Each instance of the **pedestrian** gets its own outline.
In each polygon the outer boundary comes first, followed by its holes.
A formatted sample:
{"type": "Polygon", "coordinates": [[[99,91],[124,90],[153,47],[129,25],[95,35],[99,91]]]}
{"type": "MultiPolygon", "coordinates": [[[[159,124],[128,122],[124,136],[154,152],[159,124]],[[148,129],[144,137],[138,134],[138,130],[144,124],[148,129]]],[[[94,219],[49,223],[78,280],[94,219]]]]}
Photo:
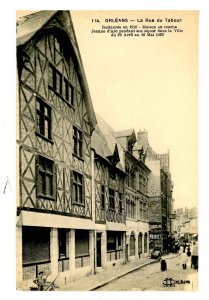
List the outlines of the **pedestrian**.
{"type": "Polygon", "coordinates": [[[43,291],[44,290],[44,286],[46,281],[46,277],[44,276],[44,272],[43,271],[39,272],[39,273],[37,277],[33,282],[37,284],[38,288],[39,291],[43,291]]]}
{"type": "Polygon", "coordinates": [[[182,265],[183,269],[186,269],[188,260],[188,257],[186,252],[183,252],[181,255],[182,265]]]}
{"type": "Polygon", "coordinates": [[[191,252],[189,247],[188,246],[187,252],[187,256],[190,257],[191,256],[191,252]]]}
{"type": "Polygon", "coordinates": [[[166,260],[161,257],[161,271],[166,271],[167,269],[167,265],[166,260]]]}

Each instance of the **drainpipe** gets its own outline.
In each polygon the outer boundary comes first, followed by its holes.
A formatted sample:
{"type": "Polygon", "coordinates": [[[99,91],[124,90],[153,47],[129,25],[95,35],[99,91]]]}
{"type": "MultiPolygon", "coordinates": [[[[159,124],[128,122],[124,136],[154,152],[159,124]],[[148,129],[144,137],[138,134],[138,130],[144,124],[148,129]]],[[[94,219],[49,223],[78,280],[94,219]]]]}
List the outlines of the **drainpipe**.
{"type": "MultiPolygon", "coordinates": [[[[91,167],[92,183],[92,221],[94,224],[95,226],[95,178],[94,167],[95,153],[93,149],[91,149],[91,167]]],[[[96,230],[94,230],[94,252],[93,250],[94,256],[94,268],[93,273],[96,274],[96,230]]]]}

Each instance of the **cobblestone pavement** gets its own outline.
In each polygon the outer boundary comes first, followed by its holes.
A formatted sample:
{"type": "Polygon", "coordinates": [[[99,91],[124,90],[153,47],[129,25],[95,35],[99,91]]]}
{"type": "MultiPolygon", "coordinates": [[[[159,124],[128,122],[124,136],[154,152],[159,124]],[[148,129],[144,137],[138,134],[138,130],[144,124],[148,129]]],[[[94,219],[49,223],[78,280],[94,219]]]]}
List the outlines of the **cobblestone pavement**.
{"type": "MultiPolygon", "coordinates": [[[[63,291],[92,291],[104,286],[104,290],[105,290],[106,284],[116,280],[116,279],[120,278],[141,268],[147,265],[155,264],[159,266],[159,262],[153,259],[147,258],[141,258],[123,265],[119,265],[114,267],[105,269],[98,273],[97,274],[88,276],[75,281],[67,283],[66,285],[60,286],[58,290],[63,291]]],[[[170,260],[173,256],[174,257],[178,256],[178,254],[170,254],[166,256],[166,259],[170,260]]]]}
{"type": "Polygon", "coordinates": [[[198,289],[198,274],[197,270],[191,269],[190,263],[188,263],[187,269],[183,270],[181,263],[181,255],[171,259],[166,259],[167,265],[167,270],[163,272],[161,270],[160,262],[150,265],[144,267],[121,278],[110,283],[96,290],[98,291],[194,291],[198,289]],[[164,286],[163,282],[167,277],[169,282],[171,278],[179,283],[175,283],[172,280],[173,286],[164,286]]]}

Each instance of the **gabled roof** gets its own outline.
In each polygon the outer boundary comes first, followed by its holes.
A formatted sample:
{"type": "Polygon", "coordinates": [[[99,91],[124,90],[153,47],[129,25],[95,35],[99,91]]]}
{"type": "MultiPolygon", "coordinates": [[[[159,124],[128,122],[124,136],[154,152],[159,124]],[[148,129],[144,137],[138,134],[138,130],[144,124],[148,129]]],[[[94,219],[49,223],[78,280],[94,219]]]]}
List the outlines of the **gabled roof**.
{"type": "Polygon", "coordinates": [[[111,156],[116,158],[116,160],[120,159],[116,166],[118,168],[124,172],[125,172],[124,164],[124,160],[123,153],[124,155],[124,150],[118,142],[114,131],[104,120],[99,114],[96,114],[97,120],[97,125],[92,135],[92,147],[98,155],[106,159],[111,156]]]}
{"type": "Polygon", "coordinates": [[[116,137],[119,138],[126,137],[128,141],[132,141],[130,142],[135,143],[136,141],[136,135],[134,129],[127,129],[129,130],[125,130],[118,132],[116,132],[116,137]]]}
{"type": "Polygon", "coordinates": [[[28,41],[32,38],[34,34],[44,26],[57,11],[41,11],[34,13],[22,17],[17,20],[17,31],[16,35],[17,41],[17,46],[25,44],[28,41]]]}
{"type": "Polygon", "coordinates": [[[17,22],[17,34],[16,32],[17,40],[17,48],[23,47],[30,44],[38,39],[40,34],[45,30],[51,28],[55,28],[61,30],[65,32],[68,38],[72,48],[77,64],[78,68],[77,69],[80,82],[88,114],[89,121],[91,128],[91,132],[93,131],[97,123],[95,114],[88,86],[80,53],[75,33],[71,16],[69,11],[41,11],[25,16],[21,18],[17,22]],[[56,22],[53,21],[56,20],[56,22]]]}

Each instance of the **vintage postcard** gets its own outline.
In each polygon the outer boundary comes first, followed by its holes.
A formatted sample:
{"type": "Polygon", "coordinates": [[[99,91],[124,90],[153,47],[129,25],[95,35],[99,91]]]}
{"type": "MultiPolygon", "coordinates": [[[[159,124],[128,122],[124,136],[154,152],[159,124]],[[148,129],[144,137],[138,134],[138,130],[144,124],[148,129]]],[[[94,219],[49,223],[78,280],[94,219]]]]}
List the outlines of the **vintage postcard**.
{"type": "Polygon", "coordinates": [[[17,11],[17,32],[16,36],[17,56],[17,185],[16,204],[17,208],[16,239],[16,289],[22,291],[188,291],[193,292],[198,291],[199,246],[198,235],[198,73],[198,26],[199,12],[194,10],[170,10],[98,11],[41,10],[37,11],[17,11]]]}
{"type": "Polygon", "coordinates": [[[204,135],[207,128],[206,82],[207,66],[207,8],[203,5],[190,5],[163,6],[159,4],[123,9],[123,5],[106,9],[81,5],[80,10],[71,5],[62,9],[50,6],[35,10],[29,6],[17,6],[13,14],[13,25],[9,24],[5,14],[2,15],[2,78],[1,129],[1,138],[5,141],[2,154],[0,187],[2,193],[1,212],[2,239],[10,242],[7,247],[0,247],[1,269],[0,276],[1,294],[19,298],[49,297],[47,291],[53,297],[75,297],[83,295],[87,298],[119,296],[146,299],[149,295],[159,299],[174,297],[194,298],[207,293],[207,244],[205,232],[207,187],[206,180],[208,148],[204,135]],[[15,73],[16,81],[13,85],[10,66],[15,73]],[[10,31],[16,32],[11,39],[10,31]],[[12,47],[15,53],[9,54],[12,47]]]}

